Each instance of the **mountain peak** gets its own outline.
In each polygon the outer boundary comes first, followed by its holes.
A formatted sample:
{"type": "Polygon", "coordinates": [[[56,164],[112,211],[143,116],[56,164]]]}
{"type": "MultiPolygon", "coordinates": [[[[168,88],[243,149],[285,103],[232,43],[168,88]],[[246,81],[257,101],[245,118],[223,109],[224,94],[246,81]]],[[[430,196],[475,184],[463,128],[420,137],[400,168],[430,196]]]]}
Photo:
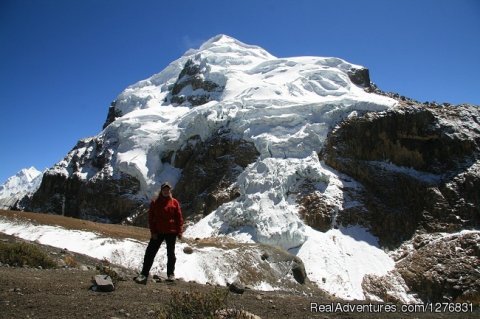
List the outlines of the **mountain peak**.
{"type": "Polygon", "coordinates": [[[241,56],[253,56],[258,57],[264,59],[274,59],[275,57],[261,47],[253,45],[249,45],[242,42],[234,38],[224,34],[218,34],[208,40],[202,44],[198,50],[193,50],[197,52],[209,51],[215,54],[220,54],[224,53],[229,54],[235,53],[242,52],[241,56]]]}
{"type": "Polygon", "coordinates": [[[202,46],[207,44],[220,43],[224,43],[241,42],[234,38],[224,34],[219,34],[215,36],[206,41],[202,46]]]}
{"type": "Polygon", "coordinates": [[[26,181],[30,182],[31,181],[39,175],[42,173],[36,169],[36,168],[32,166],[33,167],[21,169],[15,176],[22,178],[26,181]]]}
{"type": "Polygon", "coordinates": [[[0,185],[0,209],[10,209],[11,205],[24,196],[29,193],[35,192],[39,187],[42,180],[43,174],[34,167],[21,169],[18,173],[13,176],[9,177],[3,185],[0,185]]]}

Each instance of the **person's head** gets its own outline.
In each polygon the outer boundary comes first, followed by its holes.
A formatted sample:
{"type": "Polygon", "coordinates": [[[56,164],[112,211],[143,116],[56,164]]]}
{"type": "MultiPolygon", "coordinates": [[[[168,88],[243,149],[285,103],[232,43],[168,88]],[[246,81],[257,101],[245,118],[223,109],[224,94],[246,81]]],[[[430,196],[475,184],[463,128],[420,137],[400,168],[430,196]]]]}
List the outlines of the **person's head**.
{"type": "Polygon", "coordinates": [[[171,190],[172,187],[171,186],[168,182],[166,182],[161,185],[160,194],[158,194],[164,197],[172,197],[171,190]]]}

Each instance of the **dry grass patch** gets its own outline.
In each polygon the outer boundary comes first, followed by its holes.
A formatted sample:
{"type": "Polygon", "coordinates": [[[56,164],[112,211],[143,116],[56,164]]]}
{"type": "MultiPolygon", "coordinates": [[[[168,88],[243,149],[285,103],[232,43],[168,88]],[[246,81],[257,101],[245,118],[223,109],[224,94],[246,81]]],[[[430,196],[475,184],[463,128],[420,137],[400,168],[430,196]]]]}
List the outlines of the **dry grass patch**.
{"type": "Polygon", "coordinates": [[[0,242],[0,261],[1,263],[16,267],[31,266],[29,267],[55,268],[56,264],[54,260],[50,258],[47,254],[35,245],[22,242],[18,243],[10,243],[0,242]]]}
{"type": "Polygon", "coordinates": [[[13,211],[0,210],[0,216],[4,216],[10,219],[15,219],[26,220],[35,224],[46,225],[57,225],[68,229],[92,231],[103,235],[109,237],[122,239],[123,238],[130,238],[142,241],[147,241],[150,237],[150,231],[146,228],[116,224],[105,224],[58,215],[53,214],[33,213],[29,212],[13,211]]]}

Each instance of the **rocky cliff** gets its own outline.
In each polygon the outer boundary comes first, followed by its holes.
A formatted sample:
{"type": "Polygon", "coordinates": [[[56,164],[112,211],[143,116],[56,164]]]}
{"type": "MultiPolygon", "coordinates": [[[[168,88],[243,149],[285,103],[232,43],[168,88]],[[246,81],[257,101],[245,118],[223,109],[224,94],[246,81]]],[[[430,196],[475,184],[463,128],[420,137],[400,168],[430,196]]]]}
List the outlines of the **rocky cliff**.
{"type": "MultiPolygon", "coordinates": [[[[394,251],[397,269],[411,290],[417,292],[421,299],[435,301],[451,301],[478,300],[480,293],[478,231],[480,224],[480,112],[478,107],[464,105],[444,107],[402,103],[397,109],[382,113],[371,114],[345,121],[329,135],[327,145],[321,153],[327,164],[361,182],[366,190],[361,194],[356,197],[365,204],[365,211],[344,210],[339,212],[336,221],[340,224],[364,224],[378,237],[382,245],[394,251]]],[[[317,215],[332,219],[329,215],[325,216],[325,209],[319,209],[317,215]]],[[[388,278],[382,277],[383,281],[388,282],[388,278]]]]}

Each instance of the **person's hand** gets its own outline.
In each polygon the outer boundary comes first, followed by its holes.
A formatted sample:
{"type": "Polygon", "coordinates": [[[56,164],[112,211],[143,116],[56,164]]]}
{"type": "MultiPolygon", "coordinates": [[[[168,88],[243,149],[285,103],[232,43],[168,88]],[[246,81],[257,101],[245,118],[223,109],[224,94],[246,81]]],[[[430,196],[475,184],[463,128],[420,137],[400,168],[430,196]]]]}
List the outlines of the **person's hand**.
{"type": "Polygon", "coordinates": [[[151,239],[156,240],[158,239],[158,234],[154,233],[151,233],[151,239]]]}
{"type": "Polygon", "coordinates": [[[183,237],[181,233],[180,232],[177,236],[177,237],[180,241],[183,237]]]}

